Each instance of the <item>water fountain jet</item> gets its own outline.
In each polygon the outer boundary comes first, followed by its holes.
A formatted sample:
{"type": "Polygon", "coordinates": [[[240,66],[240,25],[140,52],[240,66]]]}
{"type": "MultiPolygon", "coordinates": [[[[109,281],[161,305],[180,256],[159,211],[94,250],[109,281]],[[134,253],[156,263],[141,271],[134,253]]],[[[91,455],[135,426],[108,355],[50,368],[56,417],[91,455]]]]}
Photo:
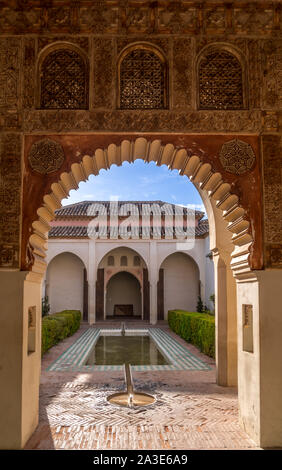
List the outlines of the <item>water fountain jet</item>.
{"type": "Polygon", "coordinates": [[[125,379],[127,388],[126,392],[120,392],[110,395],[107,399],[111,404],[115,404],[121,406],[126,406],[132,408],[138,406],[147,406],[153,404],[155,401],[155,397],[146,393],[142,392],[136,392],[133,387],[131,372],[130,368],[130,364],[126,363],[124,364],[125,372],[125,379]]]}

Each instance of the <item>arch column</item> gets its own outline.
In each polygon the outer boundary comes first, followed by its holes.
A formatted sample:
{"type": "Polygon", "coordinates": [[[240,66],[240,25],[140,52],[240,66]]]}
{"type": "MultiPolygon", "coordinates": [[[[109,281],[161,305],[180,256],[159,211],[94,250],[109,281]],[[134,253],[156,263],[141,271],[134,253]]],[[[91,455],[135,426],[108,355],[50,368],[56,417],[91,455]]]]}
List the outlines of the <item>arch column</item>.
{"type": "Polygon", "coordinates": [[[157,282],[155,279],[150,282],[150,323],[152,324],[156,324],[157,322],[157,282]]]}
{"type": "Polygon", "coordinates": [[[239,415],[240,423],[245,430],[255,441],[260,446],[266,448],[282,447],[282,408],[281,404],[282,388],[282,369],[281,365],[282,349],[281,335],[282,327],[281,302],[282,270],[276,269],[271,269],[263,271],[255,271],[236,276],[237,280],[238,341],[238,383],[239,415]]]}
{"type": "Polygon", "coordinates": [[[18,449],[23,448],[29,438],[34,431],[38,423],[40,370],[41,362],[41,315],[42,275],[33,273],[20,271],[14,272],[0,271],[1,324],[0,335],[0,427],[3,432],[0,433],[0,449],[18,449]]]}
{"type": "Polygon", "coordinates": [[[231,256],[228,252],[221,251],[214,249],[213,254],[215,278],[215,311],[216,333],[216,379],[218,384],[224,386],[237,386],[237,324],[236,283],[230,265],[231,256]]]}
{"type": "Polygon", "coordinates": [[[158,288],[157,290],[158,280],[158,265],[157,248],[157,244],[156,240],[152,240],[150,244],[149,272],[150,288],[150,324],[156,324],[157,322],[158,307],[157,302],[157,296],[158,288]]]}
{"type": "Polygon", "coordinates": [[[96,319],[96,282],[97,278],[96,259],[95,252],[96,254],[96,247],[95,240],[90,239],[89,242],[89,249],[88,272],[88,320],[89,324],[95,323],[96,319]]]}

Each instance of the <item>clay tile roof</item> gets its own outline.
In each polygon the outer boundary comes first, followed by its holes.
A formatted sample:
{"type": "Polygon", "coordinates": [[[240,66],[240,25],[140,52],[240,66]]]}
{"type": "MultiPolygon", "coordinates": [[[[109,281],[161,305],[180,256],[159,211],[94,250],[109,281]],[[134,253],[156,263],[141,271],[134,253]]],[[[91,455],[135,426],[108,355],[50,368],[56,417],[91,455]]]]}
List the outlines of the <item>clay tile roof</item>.
{"type": "Polygon", "coordinates": [[[196,235],[203,235],[209,233],[209,223],[207,219],[203,219],[205,220],[200,220],[196,229],[196,235]]]}
{"type": "MultiPolygon", "coordinates": [[[[61,218],[76,217],[93,217],[95,214],[95,209],[98,210],[99,206],[102,205],[106,208],[108,216],[109,215],[110,205],[110,201],[84,201],[65,206],[55,211],[57,220],[61,218]]],[[[118,201],[118,208],[126,204],[133,204],[137,206],[140,213],[143,206],[148,206],[153,204],[157,204],[161,206],[165,204],[172,209],[173,214],[177,208],[182,206],[173,204],[158,200],[153,201],[118,201]]],[[[195,214],[196,218],[200,219],[204,216],[204,212],[195,210],[195,214]]],[[[184,206],[184,213],[185,215],[188,209],[184,206]]]]}
{"type": "Polygon", "coordinates": [[[49,233],[48,237],[51,238],[88,238],[87,231],[87,227],[73,226],[54,226],[56,227],[52,227],[49,233]]]}
{"type": "MultiPolygon", "coordinates": [[[[49,238],[88,238],[88,226],[79,227],[81,226],[56,226],[52,227],[49,233],[49,238]]],[[[153,227],[146,227],[142,228],[138,227],[132,227],[132,237],[141,238],[143,232],[144,235],[152,237],[158,235],[161,237],[165,237],[165,228],[156,227],[154,228],[155,232],[153,232],[153,227]]],[[[208,233],[209,229],[208,223],[203,223],[196,227],[195,234],[197,236],[202,236],[208,233]]],[[[99,235],[110,236],[110,228],[105,227],[99,235]]],[[[177,228],[174,227],[171,231],[173,234],[173,238],[176,237],[177,228]]],[[[192,228],[189,232],[190,236],[194,235],[192,228]]],[[[113,230],[112,235],[116,235],[113,230]]],[[[89,233],[91,236],[91,228],[89,233]]]]}
{"type": "MultiPolygon", "coordinates": [[[[54,225],[49,232],[49,238],[88,238],[89,234],[87,226],[83,226],[71,225],[73,220],[79,218],[92,218],[95,216],[101,205],[105,208],[105,212],[110,216],[110,201],[85,201],[62,207],[56,211],[56,222],[69,220],[70,225],[54,225]]],[[[161,206],[164,204],[168,204],[168,209],[171,209],[171,214],[174,214],[179,206],[161,201],[118,201],[117,207],[119,210],[121,205],[129,204],[133,204],[137,206],[140,214],[142,208],[148,206],[148,215],[149,213],[149,205],[157,204],[161,206]]],[[[142,230],[146,237],[150,237],[156,236],[156,231],[160,237],[165,237],[165,232],[164,228],[154,228],[155,232],[153,233],[153,227],[135,227],[136,233],[132,232],[132,238],[142,238],[142,230]]],[[[202,220],[204,213],[200,211],[193,211],[191,208],[191,213],[195,212],[195,217],[199,220],[195,230],[195,236],[203,236],[209,232],[209,227],[207,218],[202,220]]],[[[104,234],[105,239],[111,235],[116,237],[117,233],[114,233],[115,227],[109,228],[104,227],[104,234]]],[[[170,230],[172,231],[171,235],[174,239],[177,235],[177,226],[170,230]]],[[[188,213],[187,208],[184,208],[184,214],[188,213]]],[[[190,236],[194,235],[193,228],[191,230],[190,236]]],[[[127,215],[125,206],[125,210],[124,214],[127,215]]]]}

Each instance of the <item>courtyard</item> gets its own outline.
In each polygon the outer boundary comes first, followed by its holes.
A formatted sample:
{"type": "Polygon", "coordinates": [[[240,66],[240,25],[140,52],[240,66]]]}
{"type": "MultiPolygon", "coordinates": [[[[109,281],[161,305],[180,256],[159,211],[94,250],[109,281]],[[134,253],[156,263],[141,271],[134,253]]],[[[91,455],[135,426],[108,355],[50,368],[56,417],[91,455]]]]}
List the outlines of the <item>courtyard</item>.
{"type": "MultiPolygon", "coordinates": [[[[135,390],[149,393],[155,396],[156,402],[149,406],[129,408],[110,404],[106,399],[111,394],[125,389],[124,371],[111,370],[90,372],[80,371],[67,371],[50,370],[51,366],[90,328],[86,323],[73,335],[52,348],[43,358],[40,386],[40,400],[39,425],[27,443],[24,449],[61,449],[72,450],[76,449],[93,450],[142,450],[237,449],[257,449],[256,445],[239,426],[238,417],[238,401],[236,388],[218,386],[216,382],[214,361],[198,351],[196,347],[187,343],[170,330],[165,322],[161,322],[154,327],[167,334],[203,365],[203,370],[178,370],[132,371],[135,390]]],[[[121,325],[116,321],[111,323],[108,321],[95,324],[95,328],[116,328],[121,325]]],[[[133,321],[125,323],[127,328],[141,328],[141,322],[133,321]]],[[[150,326],[142,321],[142,328],[150,326]]]]}

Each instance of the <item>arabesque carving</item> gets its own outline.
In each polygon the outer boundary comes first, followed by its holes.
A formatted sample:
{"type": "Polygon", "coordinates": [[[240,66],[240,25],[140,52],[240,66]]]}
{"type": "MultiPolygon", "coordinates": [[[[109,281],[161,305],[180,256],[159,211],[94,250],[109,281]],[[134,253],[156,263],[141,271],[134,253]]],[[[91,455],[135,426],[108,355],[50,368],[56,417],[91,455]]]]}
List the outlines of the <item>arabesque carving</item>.
{"type": "Polygon", "coordinates": [[[265,109],[280,109],[281,111],[282,105],[282,39],[274,41],[274,40],[269,41],[265,41],[263,45],[263,50],[264,82],[264,88],[263,86],[264,94],[264,103],[265,109]]]}
{"type": "Polygon", "coordinates": [[[9,108],[17,108],[19,95],[18,88],[19,86],[18,79],[20,63],[20,44],[18,39],[14,38],[8,38],[6,39],[1,39],[0,42],[0,110],[2,107],[9,108]]]}
{"type": "Polygon", "coordinates": [[[266,267],[281,267],[282,263],[282,220],[281,216],[282,210],[282,161],[281,157],[282,153],[282,138],[278,135],[265,135],[263,138],[263,159],[264,181],[264,218],[265,222],[264,226],[264,230],[266,257],[266,267]]]}
{"type": "Polygon", "coordinates": [[[61,167],[64,160],[64,152],[62,147],[59,143],[49,139],[44,139],[34,143],[29,153],[28,157],[31,168],[35,171],[41,174],[47,174],[56,171],[61,167]]]}
{"type": "Polygon", "coordinates": [[[255,162],[255,155],[251,146],[247,143],[238,139],[234,139],[223,144],[220,153],[220,161],[224,169],[229,172],[240,175],[240,174],[244,173],[252,168],[255,162]]]}
{"type": "Polygon", "coordinates": [[[219,33],[230,31],[242,36],[247,34],[262,33],[268,35],[279,28],[279,9],[276,2],[267,1],[263,2],[259,1],[245,2],[235,1],[231,3],[220,0],[214,4],[214,2],[205,2],[166,0],[141,0],[137,2],[121,0],[96,0],[91,3],[87,0],[74,1],[69,4],[56,0],[49,2],[36,2],[32,0],[26,0],[22,2],[13,2],[4,0],[0,17],[0,29],[7,34],[50,32],[55,33],[70,33],[74,32],[99,34],[125,32],[129,33],[150,32],[180,34],[192,34],[208,30],[219,33]]]}
{"type": "Polygon", "coordinates": [[[20,134],[0,134],[0,266],[6,268],[19,268],[19,247],[20,225],[20,206],[21,184],[21,145],[20,134]]]}
{"type": "Polygon", "coordinates": [[[92,111],[51,110],[47,111],[30,111],[26,110],[24,118],[24,131],[28,133],[30,132],[45,131],[62,132],[73,131],[136,131],[137,128],[139,132],[155,132],[156,128],[160,132],[191,132],[201,130],[201,132],[239,132],[243,130],[246,132],[260,132],[261,128],[261,112],[257,110],[225,111],[220,110],[216,111],[203,110],[199,111],[140,110],[92,111]]]}

